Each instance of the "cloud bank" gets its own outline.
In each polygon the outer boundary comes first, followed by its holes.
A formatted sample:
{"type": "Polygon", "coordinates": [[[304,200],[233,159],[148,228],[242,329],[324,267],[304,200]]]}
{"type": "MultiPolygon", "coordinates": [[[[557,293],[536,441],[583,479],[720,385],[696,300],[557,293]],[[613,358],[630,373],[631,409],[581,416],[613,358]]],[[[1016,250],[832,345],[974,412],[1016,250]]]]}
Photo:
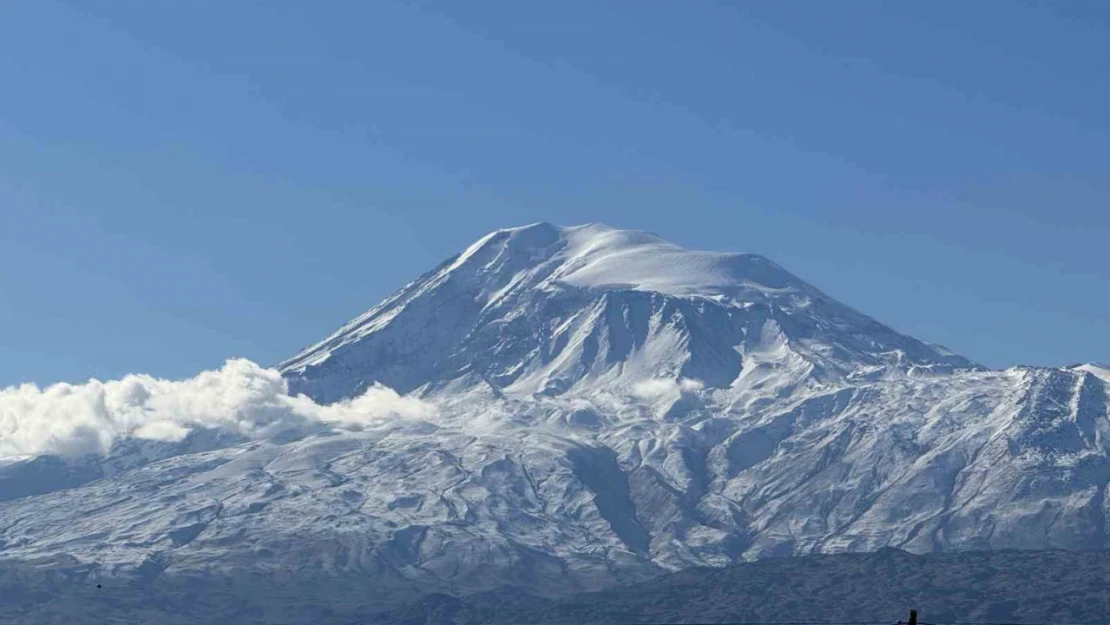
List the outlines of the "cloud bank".
{"type": "Polygon", "coordinates": [[[401,396],[384,386],[374,386],[358,398],[323,406],[303,395],[291,396],[281,374],[244,359],[234,359],[215,371],[207,371],[187,380],[171,381],[140,374],[106,382],[92,380],[83,384],[57,384],[44,388],[29,384],[0,389],[0,459],[51,454],[74,456],[89,454],[107,455],[116,443],[127,438],[179,442],[197,428],[215,428],[252,439],[264,438],[290,429],[323,426],[350,428],[389,418],[426,418],[434,416],[435,408],[419,399],[401,396]]]}

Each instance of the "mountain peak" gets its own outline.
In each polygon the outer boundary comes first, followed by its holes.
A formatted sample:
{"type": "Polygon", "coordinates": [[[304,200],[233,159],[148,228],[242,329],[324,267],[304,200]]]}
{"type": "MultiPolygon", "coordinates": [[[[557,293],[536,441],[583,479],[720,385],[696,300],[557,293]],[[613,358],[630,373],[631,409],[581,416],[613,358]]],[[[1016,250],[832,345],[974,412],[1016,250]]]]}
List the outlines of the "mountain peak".
{"type": "Polygon", "coordinates": [[[492,232],[319,343],[280,365],[292,388],[323,402],[350,397],[378,381],[401,392],[463,379],[515,395],[561,394],[580,384],[627,388],[662,378],[678,384],[684,377],[713,388],[727,388],[747,373],[781,368],[795,384],[810,376],[837,380],[849,375],[880,376],[890,369],[972,367],[967,359],[901,334],[836,301],[760,255],[688,250],[647,232],[618,229],[599,224],[564,227],[541,223],[492,232]]]}
{"type": "Polygon", "coordinates": [[[818,292],[765,257],[755,254],[712,252],[685,249],[649,232],[619,229],[596,223],[561,228],[545,222],[520,227],[498,230],[483,237],[458,256],[447,271],[454,271],[468,266],[485,269],[499,263],[506,264],[515,271],[531,266],[546,265],[548,282],[595,290],[631,290],[652,292],[681,297],[719,297],[762,300],[771,294],[795,293],[816,296],[818,292]]]}

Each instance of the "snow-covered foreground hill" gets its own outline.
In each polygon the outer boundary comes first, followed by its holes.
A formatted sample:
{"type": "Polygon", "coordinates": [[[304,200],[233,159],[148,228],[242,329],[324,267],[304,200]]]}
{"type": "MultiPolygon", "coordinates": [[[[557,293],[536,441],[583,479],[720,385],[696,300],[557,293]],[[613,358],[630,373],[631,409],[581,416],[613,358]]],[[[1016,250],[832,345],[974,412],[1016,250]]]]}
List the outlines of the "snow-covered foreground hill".
{"type": "Polygon", "coordinates": [[[1059,369],[987,370],[944,349],[904,336],[829,297],[760,256],[687,251],[651,235],[591,225],[566,229],[540,224],[491,234],[273,371],[240,362],[180,384],[140,378],[94,389],[9,389],[0,398],[0,499],[0,555],[23,580],[166,580],[205,576],[233,580],[364,579],[367,604],[393,602],[426,592],[467,593],[511,586],[549,595],[642,579],[669,570],[780,555],[902,548],[913,552],[1013,548],[1096,549],[1108,545],[1106,490],[1110,484],[1110,370],[1096,365],[1059,369]],[[41,404],[91,393],[95,417],[63,429],[42,426],[62,413],[41,404]]]}

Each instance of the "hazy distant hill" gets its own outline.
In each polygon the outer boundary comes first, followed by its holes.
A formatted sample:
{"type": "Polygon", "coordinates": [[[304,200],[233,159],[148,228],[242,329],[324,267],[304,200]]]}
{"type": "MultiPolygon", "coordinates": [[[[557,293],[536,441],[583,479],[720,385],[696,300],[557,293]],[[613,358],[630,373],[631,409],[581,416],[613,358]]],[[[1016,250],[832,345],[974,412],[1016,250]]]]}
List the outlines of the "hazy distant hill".
{"type": "Polygon", "coordinates": [[[822,621],[893,623],[907,619],[909,609],[918,609],[923,623],[971,622],[1076,624],[1110,622],[1110,552],[1014,551],[913,555],[890,548],[871,554],[816,555],[797,558],[768,559],[719,569],[690,569],[641,584],[551,601],[528,599],[510,592],[463,600],[437,595],[380,617],[380,621],[409,625],[463,625],[527,623],[566,624],[803,622],[822,621]]]}

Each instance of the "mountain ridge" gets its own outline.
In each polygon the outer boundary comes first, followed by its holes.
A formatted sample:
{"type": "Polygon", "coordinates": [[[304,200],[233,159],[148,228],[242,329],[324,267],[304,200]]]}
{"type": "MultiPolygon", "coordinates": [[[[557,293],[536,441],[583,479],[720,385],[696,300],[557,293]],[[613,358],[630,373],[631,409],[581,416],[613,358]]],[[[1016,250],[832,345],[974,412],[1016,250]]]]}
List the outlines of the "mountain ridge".
{"type": "Polygon", "coordinates": [[[434,592],[462,595],[515,586],[550,597],[646,579],[659,573],[777,556],[868,551],[890,546],[921,553],[982,549],[1102,549],[1109,542],[1107,495],[1110,484],[1110,386],[1097,367],[985,369],[945,349],[908,337],[836,301],[759,255],[690,252],[650,235],[596,226],[565,228],[542,225],[493,232],[272,371],[239,362],[180,386],[137,377],[94,392],[93,402],[119,412],[121,439],[93,446],[105,455],[22,459],[0,466],[0,559],[14,566],[47,561],[77,577],[145,583],[156,578],[327,575],[374,582],[379,603],[434,592]],[[183,405],[218,418],[173,420],[183,405]],[[213,390],[218,401],[193,406],[192,394],[213,390]],[[17,492],[11,485],[29,476],[41,487],[17,492]]]}

